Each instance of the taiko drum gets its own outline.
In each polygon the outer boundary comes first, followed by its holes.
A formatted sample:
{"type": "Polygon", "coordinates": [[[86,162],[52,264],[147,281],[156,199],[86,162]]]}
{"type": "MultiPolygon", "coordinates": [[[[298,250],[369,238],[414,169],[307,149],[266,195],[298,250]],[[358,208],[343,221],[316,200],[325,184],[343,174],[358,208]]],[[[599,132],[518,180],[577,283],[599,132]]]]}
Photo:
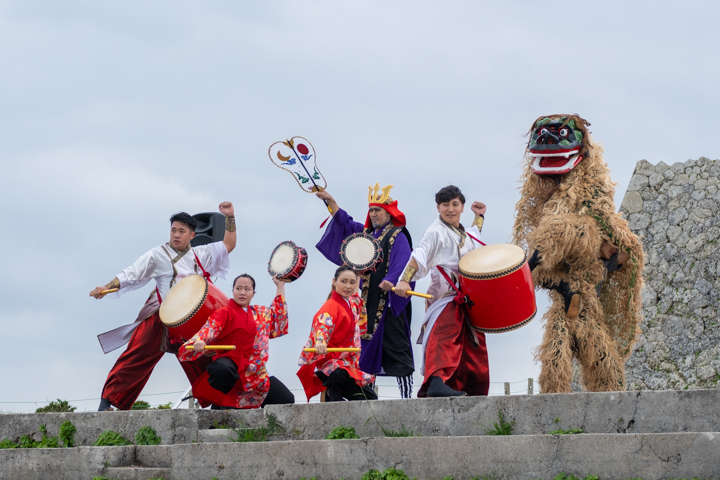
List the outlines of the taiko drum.
{"type": "Polygon", "coordinates": [[[272,276],[276,276],[280,279],[292,282],[296,280],[302,275],[306,268],[308,258],[306,249],[299,247],[292,241],[283,241],[272,252],[268,265],[268,273],[272,276]]]}
{"type": "Polygon", "coordinates": [[[508,244],[495,244],[472,250],[461,258],[459,263],[460,283],[463,292],[474,303],[469,309],[470,322],[477,331],[485,333],[502,333],[522,327],[533,319],[537,311],[534,285],[525,252],[519,246],[508,244]]]}
{"type": "Polygon", "coordinates": [[[211,314],[229,303],[229,299],[221,290],[201,276],[197,275],[191,275],[180,280],[171,288],[166,296],[162,301],[159,311],[161,321],[167,327],[172,336],[184,342],[188,340],[200,330],[211,314]]]}

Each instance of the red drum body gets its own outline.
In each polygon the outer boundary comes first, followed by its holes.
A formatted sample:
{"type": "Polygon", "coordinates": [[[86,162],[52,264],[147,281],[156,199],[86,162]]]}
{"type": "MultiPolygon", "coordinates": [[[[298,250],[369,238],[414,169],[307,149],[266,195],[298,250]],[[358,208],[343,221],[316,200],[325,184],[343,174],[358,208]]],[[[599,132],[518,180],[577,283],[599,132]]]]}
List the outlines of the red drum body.
{"type": "Polygon", "coordinates": [[[291,282],[296,280],[302,275],[306,268],[307,264],[307,251],[303,248],[297,246],[293,241],[286,241],[279,244],[272,252],[268,265],[268,273],[272,276],[278,276],[279,279],[291,282]]]}
{"type": "Polygon", "coordinates": [[[533,319],[537,311],[534,285],[525,252],[519,246],[507,244],[495,244],[473,250],[462,257],[459,263],[461,290],[474,303],[469,310],[470,320],[475,330],[485,333],[502,333],[522,327],[533,319]]]}
{"type": "Polygon", "coordinates": [[[229,300],[225,294],[214,285],[203,277],[198,275],[192,275],[182,279],[172,287],[161,304],[159,313],[162,323],[166,326],[173,337],[184,342],[188,340],[201,329],[211,314],[228,304],[229,300]]]}
{"type": "Polygon", "coordinates": [[[362,276],[374,272],[382,261],[383,257],[383,252],[379,244],[372,235],[364,233],[357,233],[350,236],[343,241],[341,246],[340,255],[343,264],[351,267],[357,273],[362,276]]]}

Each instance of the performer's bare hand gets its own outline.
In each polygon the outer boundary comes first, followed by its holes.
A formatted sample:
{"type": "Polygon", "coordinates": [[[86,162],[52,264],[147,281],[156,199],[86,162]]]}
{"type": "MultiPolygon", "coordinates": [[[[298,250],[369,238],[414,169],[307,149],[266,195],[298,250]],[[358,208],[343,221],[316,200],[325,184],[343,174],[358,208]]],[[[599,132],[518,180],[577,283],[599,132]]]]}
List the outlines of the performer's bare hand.
{"type": "Polygon", "coordinates": [[[322,355],[327,354],[327,346],[325,343],[321,342],[316,342],[315,344],[316,352],[318,355],[322,355]]]}
{"type": "Polygon", "coordinates": [[[103,298],[106,294],[101,293],[102,291],[107,290],[107,287],[103,286],[99,287],[97,287],[93,290],[90,292],[89,296],[99,299],[103,298]]]}
{"type": "Polygon", "coordinates": [[[205,350],[205,346],[206,346],[205,342],[198,340],[196,340],[193,344],[193,350],[196,352],[201,352],[205,350]]]}
{"type": "Polygon", "coordinates": [[[272,279],[273,283],[278,287],[286,283],[290,283],[290,280],[286,279],[281,279],[276,275],[272,277],[272,279]]]}
{"type": "Polygon", "coordinates": [[[487,209],[487,207],[484,203],[475,201],[477,202],[472,203],[471,209],[475,214],[476,216],[483,215],[483,217],[487,209]]]}
{"type": "Polygon", "coordinates": [[[332,216],[338,211],[339,207],[337,203],[333,197],[325,190],[318,192],[316,192],[316,196],[321,199],[327,202],[328,206],[331,210],[332,216]]]}
{"type": "Polygon", "coordinates": [[[379,288],[388,291],[392,291],[392,290],[395,286],[394,284],[386,280],[384,280],[379,284],[379,288]]]}
{"type": "Polygon", "coordinates": [[[603,240],[600,249],[600,254],[601,258],[608,260],[618,251],[613,245],[605,240],[603,240]]]}
{"type": "Polygon", "coordinates": [[[411,288],[410,284],[406,281],[400,281],[396,287],[395,288],[394,293],[401,297],[408,297],[407,291],[411,290],[411,288]]]}
{"type": "Polygon", "coordinates": [[[225,201],[219,204],[219,212],[226,216],[234,215],[234,207],[231,201],[225,201]]]}

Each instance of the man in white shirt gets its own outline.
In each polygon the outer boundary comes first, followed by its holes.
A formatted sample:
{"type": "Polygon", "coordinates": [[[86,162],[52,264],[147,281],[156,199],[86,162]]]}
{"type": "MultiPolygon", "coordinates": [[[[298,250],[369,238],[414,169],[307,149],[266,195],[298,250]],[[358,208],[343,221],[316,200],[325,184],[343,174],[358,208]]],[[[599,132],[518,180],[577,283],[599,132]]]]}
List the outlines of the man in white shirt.
{"type": "MultiPolygon", "coordinates": [[[[224,241],[195,247],[190,247],[190,241],[194,238],[197,221],[187,213],[182,212],[171,216],[170,241],[147,252],[131,265],[118,274],[112,281],[91,291],[90,296],[98,299],[108,296],[117,298],[126,292],[140,288],[155,279],[156,287],[141,311],[126,350],[120,356],[111,370],[104,386],[99,411],[109,410],[113,405],[122,410],[129,410],[140,394],[155,366],[165,352],[173,350],[167,331],[160,320],[158,313],[160,302],[180,279],[192,274],[225,278],[229,270],[229,254],[236,246],[236,228],[232,202],[222,202],[218,210],[226,216],[224,241]],[[105,290],[118,288],[117,293],[103,294],[105,290]]],[[[191,384],[200,376],[211,359],[205,357],[193,362],[181,362],[182,366],[191,384]]]]}
{"type": "Polygon", "coordinates": [[[431,283],[427,293],[433,296],[426,303],[426,312],[419,340],[423,347],[423,362],[421,371],[425,378],[417,397],[445,397],[469,395],[487,395],[489,386],[489,369],[485,335],[476,331],[470,323],[461,296],[455,289],[458,285],[460,258],[480,245],[479,239],[487,206],[480,202],[474,202],[471,207],[475,217],[472,226],[466,230],[460,222],[460,215],[464,212],[465,198],[459,188],[451,185],[440,190],[436,195],[437,209],[440,215],[424,233],[419,245],[414,249],[394,293],[406,297],[412,281],[416,281],[430,274],[431,283]]]}

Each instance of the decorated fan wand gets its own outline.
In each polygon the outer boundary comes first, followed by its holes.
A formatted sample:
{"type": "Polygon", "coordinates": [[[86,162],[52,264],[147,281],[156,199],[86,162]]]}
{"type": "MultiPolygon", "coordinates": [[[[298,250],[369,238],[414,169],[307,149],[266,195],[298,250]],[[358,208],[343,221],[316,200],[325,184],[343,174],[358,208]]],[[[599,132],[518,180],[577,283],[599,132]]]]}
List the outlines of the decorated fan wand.
{"type": "MultiPolygon", "coordinates": [[[[276,142],[270,146],[268,153],[271,160],[275,165],[282,169],[291,173],[300,187],[307,193],[313,193],[325,190],[328,185],[317,167],[315,151],[311,143],[303,137],[296,136],[284,141],[276,142]]],[[[330,213],[332,213],[327,201],[323,200],[330,213]]]]}

